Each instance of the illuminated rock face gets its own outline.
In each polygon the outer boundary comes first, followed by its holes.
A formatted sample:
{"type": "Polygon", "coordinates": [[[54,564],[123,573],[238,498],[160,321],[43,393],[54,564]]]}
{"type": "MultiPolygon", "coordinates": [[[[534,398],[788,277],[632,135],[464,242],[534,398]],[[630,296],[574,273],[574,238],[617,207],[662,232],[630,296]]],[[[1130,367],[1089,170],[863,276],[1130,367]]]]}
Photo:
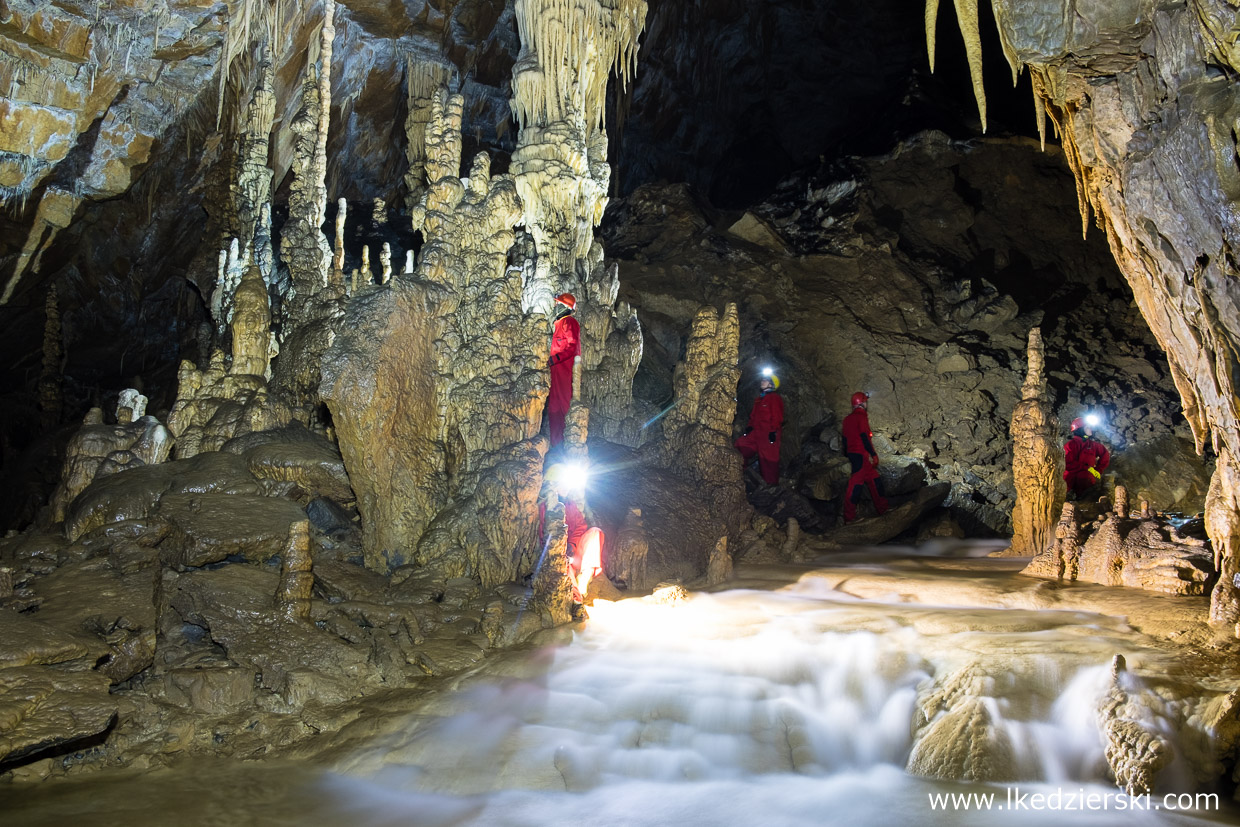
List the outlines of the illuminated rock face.
{"type": "Polygon", "coordinates": [[[1233,217],[1240,189],[1234,129],[1240,94],[1227,77],[1240,66],[1240,52],[1229,32],[1235,9],[1221,0],[1171,8],[1146,0],[1134,0],[1069,11],[1062,3],[992,0],[1004,47],[1013,66],[1026,66],[1032,75],[1037,117],[1050,116],[1076,178],[1083,230],[1092,222],[1101,227],[1145,317],[1166,354],[1200,453],[1210,443],[1219,459],[1207,507],[1208,532],[1221,555],[1221,577],[1212,597],[1211,619],[1230,626],[1240,619],[1240,593],[1232,582],[1240,567],[1240,499],[1236,456],[1240,446],[1240,394],[1234,369],[1240,333],[1234,254],[1240,235],[1233,217]]]}
{"type": "Polygon", "coordinates": [[[511,176],[490,176],[487,155],[477,155],[467,180],[459,179],[462,98],[439,92],[426,130],[428,187],[413,219],[427,236],[415,273],[359,293],[350,303],[342,330],[324,358],[322,394],[329,407],[362,514],[367,566],[383,572],[409,562],[432,567],[445,577],[469,575],[489,584],[509,581],[531,570],[536,548],[537,497],[546,442],[538,434],[547,388],[545,370],[550,331],[545,313],[522,310],[523,274],[508,267],[506,255],[521,208],[511,176]]]}

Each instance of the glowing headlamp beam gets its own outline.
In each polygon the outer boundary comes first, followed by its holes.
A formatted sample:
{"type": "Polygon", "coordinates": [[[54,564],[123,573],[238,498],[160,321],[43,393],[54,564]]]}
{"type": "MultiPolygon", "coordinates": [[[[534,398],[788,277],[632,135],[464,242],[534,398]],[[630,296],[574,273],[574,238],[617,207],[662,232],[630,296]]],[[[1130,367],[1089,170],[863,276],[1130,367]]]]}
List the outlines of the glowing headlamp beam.
{"type": "Polygon", "coordinates": [[[588,466],[581,462],[571,462],[564,465],[559,484],[561,490],[570,491],[583,491],[589,482],[590,472],[588,466]]]}
{"type": "Polygon", "coordinates": [[[761,372],[763,376],[768,377],[773,376],[773,368],[768,366],[763,368],[761,372]]]}
{"type": "Polygon", "coordinates": [[[1096,427],[1100,424],[1101,420],[1099,416],[1095,414],[1088,414],[1085,418],[1085,422],[1088,426],[1092,427],[1096,427]]]}

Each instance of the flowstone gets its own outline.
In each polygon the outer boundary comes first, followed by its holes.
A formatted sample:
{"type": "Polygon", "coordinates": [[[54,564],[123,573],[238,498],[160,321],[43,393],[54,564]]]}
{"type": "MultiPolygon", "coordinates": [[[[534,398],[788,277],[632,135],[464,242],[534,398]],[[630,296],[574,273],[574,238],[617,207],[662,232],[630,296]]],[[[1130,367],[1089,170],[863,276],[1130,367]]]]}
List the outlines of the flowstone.
{"type": "Polygon", "coordinates": [[[538,492],[546,441],[537,436],[547,389],[548,318],[541,312],[522,310],[523,277],[506,263],[521,205],[510,175],[490,176],[487,155],[476,156],[468,179],[460,180],[462,97],[438,92],[426,132],[428,189],[413,213],[414,224],[427,236],[414,274],[397,274],[389,286],[361,292],[349,305],[344,328],[324,357],[321,393],[329,408],[362,517],[366,566],[387,572],[409,562],[435,566],[443,577],[473,575],[488,584],[511,581],[534,568],[538,492]]]}

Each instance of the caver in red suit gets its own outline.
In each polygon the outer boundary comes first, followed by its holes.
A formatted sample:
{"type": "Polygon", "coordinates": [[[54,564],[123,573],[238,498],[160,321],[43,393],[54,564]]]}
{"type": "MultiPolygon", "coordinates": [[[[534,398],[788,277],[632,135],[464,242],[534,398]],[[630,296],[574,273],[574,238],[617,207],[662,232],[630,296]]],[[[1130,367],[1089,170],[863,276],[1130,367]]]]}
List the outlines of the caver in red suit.
{"type": "Polygon", "coordinates": [[[580,325],[572,315],[576,299],[570,294],[566,293],[556,297],[556,301],[568,311],[555,323],[550,352],[550,391],[548,399],[548,417],[550,440],[552,446],[558,445],[563,439],[565,418],[573,398],[573,372],[575,359],[580,353],[580,325]]]}
{"type": "Polygon", "coordinates": [[[1077,418],[1071,423],[1072,437],[1064,444],[1065,456],[1065,470],[1063,476],[1071,492],[1079,496],[1097,484],[1101,479],[1101,473],[1108,467],[1110,458],[1108,449],[1100,442],[1094,439],[1092,429],[1087,426],[1082,418],[1077,418]]]}
{"type": "Polygon", "coordinates": [[[856,502],[855,497],[859,496],[859,487],[863,485],[869,492],[879,516],[886,512],[888,503],[878,490],[877,482],[879,475],[877,468],[879,461],[873,445],[867,410],[868,394],[858,391],[852,397],[853,410],[843,421],[843,434],[846,453],[851,463],[852,473],[848,481],[844,497],[843,516],[846,523],[856,520],[856,502]]]}
{"type": "Polygon", "coordinates": [[[772,485],[778,484],[781,441],[784,419],[784,407],[782,398],[776,390],[778,379],[772,376],[762,378],[760,385],[760,392],[752,408],[747,427],[740,438],[733,444],[741,453],[746,464],[757,456],[761,475],[765,483],[772,485]]]}
{"type": "MultiPolygon", "coordinates": [[[[588,590],[590,581],[602,572],[603,565],[601,557],[605,536],[600,528],[588,526],[584,516],[577,504],[570,499],[563,502],[566,528],[568,573],[573,586],[573,600],[580,604],[588,590]]],[[[540,534],[544,540],[547,534],[546,527],[547,500],[540,501],[540,534]]]]}

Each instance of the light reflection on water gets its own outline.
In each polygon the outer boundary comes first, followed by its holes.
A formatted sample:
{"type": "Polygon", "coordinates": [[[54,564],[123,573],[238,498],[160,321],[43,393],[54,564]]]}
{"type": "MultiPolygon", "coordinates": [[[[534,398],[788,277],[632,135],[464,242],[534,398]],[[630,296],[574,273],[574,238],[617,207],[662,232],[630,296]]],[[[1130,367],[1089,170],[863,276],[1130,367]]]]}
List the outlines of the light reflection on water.
{"type": "MultiPolygon", "coordinates": [[[[920,693],[933,677],[979,662],[991,668],[975,678],[996,729],[1014,745],[1021,792],[1088,791],[1112,794],[1093,711],[1109,679],[1109,660],[1116,651],[1157,659],[1121,621],[1085,613],[886,605],[849,598],[808,577],[780,592],[738,590],[694,596],[687,604],[659,606],[637,601],[598,605],[570,644],[496,656],[454,690],[445,690],[386,714],[373,708],[361,721],[321,740],[316,756],[299,763],[194,761],[166,773],[85,777],[0,796],[9,824],[129,824],[515,825],[576,824],[622,825],[1021,824],[1204,823],[1202,817],[1150,812],[989,812],[931,809],[929,795],[942,792],[997,793],[996,805],[1006,803],[1006,786],[933,781],[906,775],[920,693]]],[[[1178,786],[1186,775],[1173,767],[1169,779],[1178,786]]]]}

